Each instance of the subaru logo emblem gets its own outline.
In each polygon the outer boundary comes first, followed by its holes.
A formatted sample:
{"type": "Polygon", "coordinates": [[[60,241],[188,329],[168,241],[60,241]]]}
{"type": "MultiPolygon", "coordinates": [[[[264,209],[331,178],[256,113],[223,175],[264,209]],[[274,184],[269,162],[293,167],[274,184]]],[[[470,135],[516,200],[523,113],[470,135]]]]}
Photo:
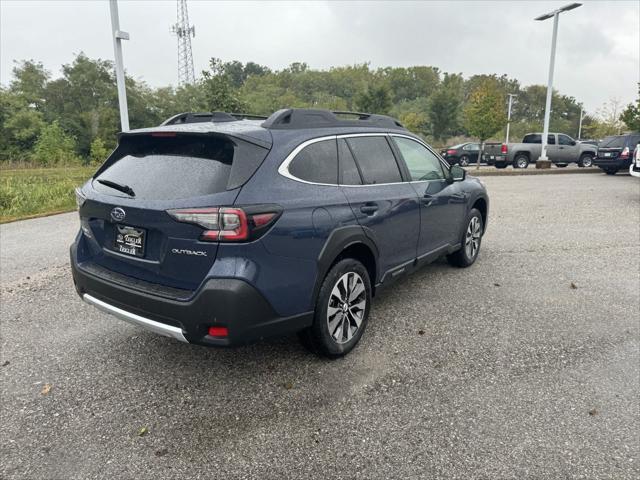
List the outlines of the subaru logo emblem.
{"type": "Polygon", "coordinates": [[[110,214],[112,219],[117,222],[120,222],[124,220],[126,216],[126,213],[123,208],[117,207],[113,209],[112,210],[110,214]]]}

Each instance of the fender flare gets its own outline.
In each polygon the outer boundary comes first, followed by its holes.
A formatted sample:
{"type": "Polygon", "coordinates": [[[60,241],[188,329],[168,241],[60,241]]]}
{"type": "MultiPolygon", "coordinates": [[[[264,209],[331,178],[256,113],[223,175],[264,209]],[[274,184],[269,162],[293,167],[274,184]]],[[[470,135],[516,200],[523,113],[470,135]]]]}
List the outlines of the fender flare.
{"type": "MultiPolygon", "coordinates": [[[[317,263],[317,275],[314,287],[312,299],[314,308],[318,293],[326,275],[336,258],[347,248],[355,244],[362,244],[369,248],[374,256],[375,266],[375,276],[378,277],[378,265],[379,251],[373,240],[367,234],[365,228],[359,225],[351,225],[338,228],[332,231],[326,240],[318,256],[317,263]]],[[[377,279],[372,277],[371,282],[374,286],[377,279]]]]}

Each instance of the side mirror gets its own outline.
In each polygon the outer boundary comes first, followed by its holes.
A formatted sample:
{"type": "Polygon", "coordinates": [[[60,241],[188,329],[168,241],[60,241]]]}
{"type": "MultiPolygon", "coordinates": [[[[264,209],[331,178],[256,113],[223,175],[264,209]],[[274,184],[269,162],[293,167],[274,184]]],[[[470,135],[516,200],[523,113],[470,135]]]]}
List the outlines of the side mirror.
{"type": "Polygon", "coordinates": [[[571,145],[574,146],[576,145],[576,141],[571,141],[571,145]]]}
{"type": "Polygon", "coordinates": [[[466,170],[458,165],[453,165],[450,170],[450,171],[453,181],[461,181],[465,180],[466,176],[466,170]]]}

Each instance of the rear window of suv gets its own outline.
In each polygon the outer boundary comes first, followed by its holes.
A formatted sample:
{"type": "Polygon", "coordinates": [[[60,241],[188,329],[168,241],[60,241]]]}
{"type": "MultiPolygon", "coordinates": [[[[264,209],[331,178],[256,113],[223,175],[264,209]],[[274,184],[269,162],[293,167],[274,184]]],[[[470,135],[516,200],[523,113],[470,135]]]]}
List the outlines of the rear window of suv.
{"type": "Polygon", "coordinates": [[[626,136],[610,136],[605,138],[599,143],[598,147],[609,148],[623,148],[626,142],[626,136]]]}
{"type": "Polygon", "coordinates": [[[209,195],[238,187],[244,183],[253,174],[268,152],[265,148],[241,141],[232,141],[229,137],[206,135],[168,135],[164,136],[160,135],[136,135],[122,138],[112,158],[108,159],[106,165],[93,180],[93,187],[99,192],[111,195],[122,195],[120,192],[100,182],[100,180],[128,186],[135,194],[135,199],[152,200],[169,200],[209,195]]]}

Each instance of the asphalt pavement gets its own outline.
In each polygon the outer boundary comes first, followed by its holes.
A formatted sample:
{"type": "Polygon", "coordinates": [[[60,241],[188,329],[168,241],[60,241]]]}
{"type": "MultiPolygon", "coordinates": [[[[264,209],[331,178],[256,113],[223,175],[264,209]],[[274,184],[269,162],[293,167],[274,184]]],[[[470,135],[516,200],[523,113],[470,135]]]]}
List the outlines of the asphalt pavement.
{"type": "Polygon", "coordinates": [[[629,176],[596,174],[485,177],[491,198],[490,222],[477,263],[469,269],[454,269],[441,260],[412,275],[375,299],[368,328],[359,346],[348,357],[330,362],[309,354],[291,337],[227,351],[188,345],[135,328],[82,303],[73,290],[66,252],[78,226],[75,213],[0,226],[1,324],[0,479],[316,478],[320,479],[455,478],[596,478],[637,479],[640,475],[640,181],[629,176]]]}

